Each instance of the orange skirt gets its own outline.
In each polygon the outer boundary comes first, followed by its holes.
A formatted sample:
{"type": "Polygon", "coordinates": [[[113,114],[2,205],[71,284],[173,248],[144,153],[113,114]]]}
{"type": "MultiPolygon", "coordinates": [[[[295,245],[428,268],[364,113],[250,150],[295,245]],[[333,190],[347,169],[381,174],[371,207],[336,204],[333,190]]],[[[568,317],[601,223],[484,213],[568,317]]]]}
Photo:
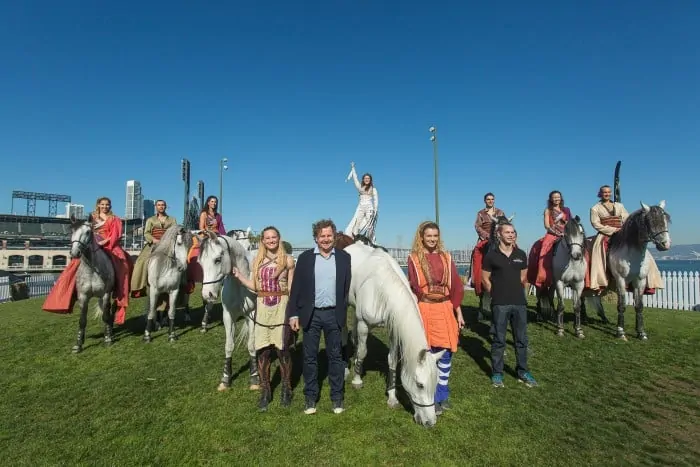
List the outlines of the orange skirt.
{"type": "Polygon", "coordinates": [[[449,300],[444,302],[436,303],[419,301],[418,304],[424,327],[429,347],[448,348],[452,353],[456,352],[458,347],[459,331],[458,325],[451,302],[449,300]]]}

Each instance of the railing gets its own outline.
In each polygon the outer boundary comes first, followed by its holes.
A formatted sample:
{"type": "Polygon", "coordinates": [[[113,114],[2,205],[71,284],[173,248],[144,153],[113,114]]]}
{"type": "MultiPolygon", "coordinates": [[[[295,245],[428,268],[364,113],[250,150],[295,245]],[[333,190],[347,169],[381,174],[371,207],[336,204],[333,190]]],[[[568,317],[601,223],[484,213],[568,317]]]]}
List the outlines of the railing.
{"type": "MultiPolygon", "coordinates": [[[[693,310],[700,311],[700,272],[696,271],[662,271],[661,276],[664,283],[664,288],[656,290],[654,295],[643,295],[643,301],[644,307],[679,310],[693,310]]],[[[633,296],[632,292],[626,292],[626,302],[629,306],[633,304],[633,296]]],[[[571,288],[566,287],[564,294],[564,298],[569,299],[573,297],[571,288]]],[[[535,295],[535,289],[532,285],[529,291],[530,295],[535,295]]]]}
{"type": "MultiPolygon", "coordinates": [[[[657,289],[655,295],[644,295],[643,302],[645,307],[676,310],[693,310],[700,311],[700,272],[696,271],[671,272],[663,271],[661,275],[665,285],[664,289],[657,289]]],[[[29,297],[39,297],[47,295],[56,281],[58,274],[37,274],[27,277],[25,281],[29,297]]],[[[0,303],[11,301],[11,288],[8,277],[0,277],[0,303]]],[[[565,288],[565,299],[572,299],[571,289],[565,288]]],[[[632,293],[628,291],[626,300],[629,305],[633,304],[632,293]]],[[[530,294],[534,294],[534,287],[530,287],[530,294]]]]}

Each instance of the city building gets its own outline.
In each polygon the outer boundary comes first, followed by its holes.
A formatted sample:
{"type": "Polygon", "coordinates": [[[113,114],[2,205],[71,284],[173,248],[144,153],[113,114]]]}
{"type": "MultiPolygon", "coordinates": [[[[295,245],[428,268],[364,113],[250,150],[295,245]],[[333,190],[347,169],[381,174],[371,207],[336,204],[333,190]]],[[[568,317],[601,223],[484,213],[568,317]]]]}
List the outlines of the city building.
{"type": "Polygon", "coordinates": [[[135,180],[129,180],[126,184],[126,206],[124,218],[127,219],[143,218],[144,207],[141,183],[135,180]]]}
{"type": "Polygon", "coordinates": [[[155,201],[150,199],[144,199],[143,202],[143,208],[144,218],[148,218],[154,216],[155,214],[155,201]]]}
{"type": "Polygon", "coordinates": [[[85,212],[84,205],[78,204],[67,203],[65,207],[65,214],[60,214],[55,217],[60,218],[69,218],[73,216],[78,219],[85,219],[85,212]]]}

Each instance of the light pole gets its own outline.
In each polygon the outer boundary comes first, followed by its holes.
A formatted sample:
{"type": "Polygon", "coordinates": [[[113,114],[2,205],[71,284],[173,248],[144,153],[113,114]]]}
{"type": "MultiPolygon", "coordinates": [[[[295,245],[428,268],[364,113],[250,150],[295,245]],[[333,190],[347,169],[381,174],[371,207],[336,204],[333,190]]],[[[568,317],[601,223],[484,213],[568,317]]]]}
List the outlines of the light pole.
{"type": "Polygon", "coordinates": [[[219,214],[223,215],[222,210],[223,185],[223,172],[228,169],[228,165],[224,165],[227,163],[228,159],[224,157],[220,161],[220,188],[218,206],[217,206],[219,214]]]}
{"type": "Polygon", "coordinates": [[[439,209],[438,186],[438,151],[437,130],[435,126],[431,126],[429,129],[431,135],[430,139],[433,144],[434,162],[434,179],[435,201],[435,221],[439,226],[439,209]]]}

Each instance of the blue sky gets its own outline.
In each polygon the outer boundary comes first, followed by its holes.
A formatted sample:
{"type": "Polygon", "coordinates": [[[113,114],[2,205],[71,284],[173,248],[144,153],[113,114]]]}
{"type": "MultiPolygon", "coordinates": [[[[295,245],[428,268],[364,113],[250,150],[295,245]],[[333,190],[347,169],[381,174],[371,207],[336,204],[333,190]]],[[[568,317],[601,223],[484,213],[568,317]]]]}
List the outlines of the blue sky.
{"type": "MultiPolygon", "coordinates": [[[[700,141],[700,3],[688,0],[673,2],[630,1],[610,2],[497,2],[488,6],[474,2],[385,2],[265,2],[223,2],[197,6],[188,2],[5,2],[0,15],[0,90],[0,158],[5,169],[0,198],[0,212],[9,212],[12,189],[70,194],[75,202],[91,206],[98,196],[111,196],[117,214],[124,214],[126,179],[141,180],[146,198],[166,198],[172,213],[182,218],[181,157],[191,159],[193,193],[198,179],[204,180],[207,194],[218,194],[218,160],[227,156],[222,214],[227,228],[275,224],[294,245],[311,245],[311,222],[331,216],[342,230],[352,216],[358,198],[351,183],[344,183],[351,162],[373,174],[380,195],[379,244],[409,247],[418,222],[434,217],[433,159],[428,127],[437,125],[439,139],[440,215],[444,238],[450,248],[460,248],[475,242],[473,223],[485,192],[494,191],[499,208],[515,213],[521,244],[529,245],[543,234],[542,213],[549,190],[560,189],[573,212],[586,219],[600,184],[611,183],[615,161],[622,159],[622,198],[629,211],[664,198],[673,217],[673,243],[700,243],[697,195],[700,141]]],[[[48,204],[39,202],[36,213],[47,214],[48,204]]]]}

